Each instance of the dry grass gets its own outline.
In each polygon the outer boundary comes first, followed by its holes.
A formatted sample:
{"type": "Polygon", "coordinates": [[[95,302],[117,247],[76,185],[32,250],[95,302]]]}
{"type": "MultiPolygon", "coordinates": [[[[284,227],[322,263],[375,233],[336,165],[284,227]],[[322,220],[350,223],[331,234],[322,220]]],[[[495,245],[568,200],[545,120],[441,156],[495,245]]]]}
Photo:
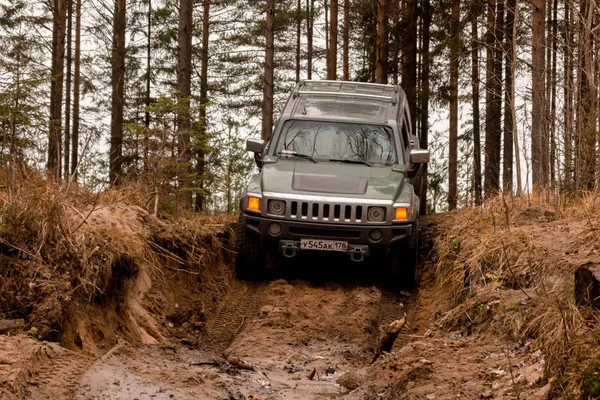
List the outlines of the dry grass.
{"type": "Polygon", "coordinates": [[[576,306],[573,293],[573,275],[576,268],[585,261],[599,261],[600,239],[600,201],[593,193],[576,201],[562,199],[561,204],[547,203],[545,194],[507,199],[497,198],[488,201],[482,208],[471,208],[432,217],[438,231],[434,239],[434,247],[437,259],[433,291],[439,310],[453,309],[444,315],[440,322],[446,329],[461,329],[468,333],[499,334],[509,341],[520,343],[530,343],[542,349],[545,355],[548,377],[557,376],[555,397],[574,398],[579,395],[582,378],[581,372],[588,361],[596,356],[600,334],[598,311],[576,306]]]}
{"type": "MultiPolygon", "coordinates": [[[[74,185],[57,185],[36,172],[22,172],[12,190],[0,186],[0,311],[0,318],[25,318],[28,328],[35,326],[39,331],[40,337],[49,340],[57,340],[71,308],[86,302],[102,303],[110,300],[115,292],[122,289],[122,283],[135,274],[141,265],[148,266],[155,274],[163,274],[161,267],[192,276],[200,276],[203,267],[215,261],[222,253],[222,245],[229,247],[231,217],[206,217],[190,213],[164,219],[155,218],[147,209],[149,194],[141,188],[132,186],[99,194],[91,193],[74,185]]],[[[4,172],[0,170],[0,182],[5,182],[2,176],[4,172]]]]}

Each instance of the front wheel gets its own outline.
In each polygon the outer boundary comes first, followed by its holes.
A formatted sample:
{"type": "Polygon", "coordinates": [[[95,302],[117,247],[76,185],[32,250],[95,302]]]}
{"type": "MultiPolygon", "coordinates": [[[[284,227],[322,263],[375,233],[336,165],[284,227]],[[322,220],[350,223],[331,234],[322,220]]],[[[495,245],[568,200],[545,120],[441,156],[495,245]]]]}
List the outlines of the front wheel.
{"type": "Polygon", "coordinates": [[[261,277],[265,267],[266,258],[261,246],[261,242],[259,237],[250,233],[244,225],[243,214],[240,212],[237,229],[237,251],[235,267],[237,279],[257,279],[261,277]]]}
{"type": "Polygon", "coordinates": [[[401,244],[392,245],[389,250],[387,274],[386,283],[394,289],[412,289],[416,284],[416,277],[415,277],[418,253],[419,219],[412,224],[410,237],[401,244]]]}

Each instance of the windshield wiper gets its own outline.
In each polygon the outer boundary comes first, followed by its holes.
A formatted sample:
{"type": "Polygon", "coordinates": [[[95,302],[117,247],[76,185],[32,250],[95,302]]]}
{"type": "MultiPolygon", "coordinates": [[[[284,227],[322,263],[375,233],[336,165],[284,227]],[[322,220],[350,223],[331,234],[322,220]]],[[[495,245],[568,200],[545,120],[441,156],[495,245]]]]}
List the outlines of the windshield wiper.
{"type": "Polygon", "coordinates": [[[318,163],[314,158],[309,155],[298,153],[296,151],[288,150],[282,150],[278,152],[279,155],[290,156],[306,159],[311,161],[314,163],[318,163]]]}
{"type": "Polygon", "coordinates": [[[357,164],[361,164],[366,165],[370,167],[372,167],[372,164],[364,160],[356,159],[330,159],[329,161],[335,162],[339,162],[357,164]]]}

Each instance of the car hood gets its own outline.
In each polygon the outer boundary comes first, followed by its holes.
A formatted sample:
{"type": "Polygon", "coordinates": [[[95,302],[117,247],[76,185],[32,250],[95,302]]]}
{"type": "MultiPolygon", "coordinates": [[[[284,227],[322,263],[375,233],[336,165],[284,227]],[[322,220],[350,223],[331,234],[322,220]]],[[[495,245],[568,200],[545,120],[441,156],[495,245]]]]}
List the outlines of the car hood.
{"type": "Polygon", "coordinates": [[[309,161],[300,161],[279,159],[276,163],[263,165],[261,184],[263,192],[328,196],[337,197],[346,197],[394,201],[398,196],[404,183],[404,172],[393,171],[391,167],[370,167],[365,165],[344,163],[326,162],[313,163],[309,161]]]}

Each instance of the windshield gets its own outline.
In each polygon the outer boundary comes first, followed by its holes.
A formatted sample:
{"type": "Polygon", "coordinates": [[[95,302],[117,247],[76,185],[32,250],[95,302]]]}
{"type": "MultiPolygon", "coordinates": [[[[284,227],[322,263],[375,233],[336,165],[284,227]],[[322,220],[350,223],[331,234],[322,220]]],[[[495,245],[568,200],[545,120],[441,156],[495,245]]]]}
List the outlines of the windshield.
{"type": "Polygon", "coordinates": [[[377,166],[389,166],[397,162],[393,139],[393,133],[391,128],[377,125],[359,124],[352,124],[333,122],[298,120],[289,120],[284,123],[275,151],[276,154],[291,152],[311,157],[318,161],[331,161],[362,162],[377,166]]]}

